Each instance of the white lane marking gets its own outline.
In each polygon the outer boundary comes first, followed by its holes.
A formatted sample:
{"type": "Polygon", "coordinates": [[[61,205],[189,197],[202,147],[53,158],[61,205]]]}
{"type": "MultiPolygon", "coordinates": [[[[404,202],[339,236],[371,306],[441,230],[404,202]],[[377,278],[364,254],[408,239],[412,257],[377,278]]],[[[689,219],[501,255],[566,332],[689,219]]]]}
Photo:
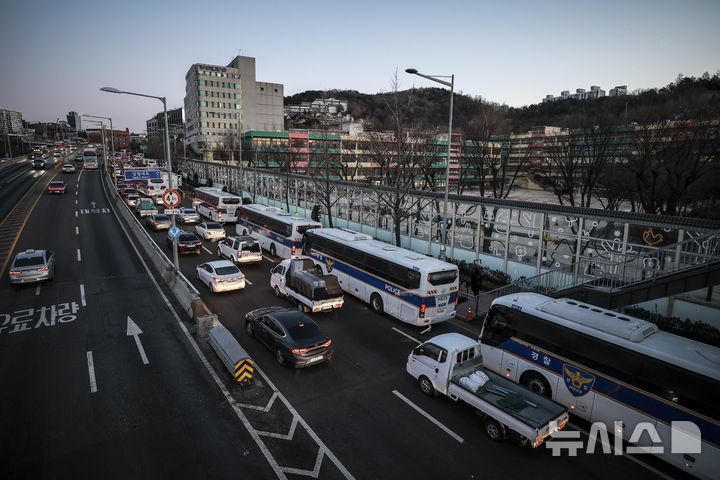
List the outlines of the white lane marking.
{"type": "Polygon", "coordinates": [[[84,172],[84,168],[81,168],[81,171],[78,177],[77,181],[77,185],[79,186],[79,182],[83,172],[84,172]]]}
{"type": "Polygon", "coordinates": [[[395,327],[392,327],[392,331],[393,330],[402,335],[414,341],[419,344],[422,343],[422,342],[416,339],[410,335],[402,331],[395,327]]]}
{"type": "MultiPolygon", "coordinates": [[[[666,480],[671,480],[674,478],[671,476],[663,473],[652,466],[638,459],[633,456],[629,455],[625,452],[621,454],[626,458],[645,468],[649,470],[658,476],[666,480]]],[[[572,423],[568,421],[567,425],[581,432],[589,437],[589,432],[579,426],[572,423]]]]}
{"type": "Polygon", "coordinates": [[[77,226],[76,225],[75,230],[76,235],[79,235],[79,227],[77,226]]]}
{"type": "Polygon", "coordinates": [[[77,249],[77,261],[80,262],[81,260],[81,253],[80,249],[77,249]]]}
{"type": "Polygon", "coordinates": [[[247,284],[248,284],[252,286],[254,284],[251,282],[246,278],[245,280],[247,284]]]}
{"type": "Polygon", "coordinates": [[[263,254],[262,256],[267,260],[273,263],[276,263],[274,259],[272,259],[269,257],[263,254]]]}
{"type": "Polygon", "coordinates": [[[75,214],[75,216],[78,217],[78,212],[76,209],[75,214]]]}
{"type": "Polygon", "coordinates": [[[78,204],[78,200],[76,198],[75,202],[76,206],[78,204]]]}
{"type": "MultiPolygon", "coordinates": [[[[76,197],[78,195],[78,191],[76,189],[76,197]]],[[[76,186],[77,188],[77,185],[76,186]]]]}
{"type": "Polygon", "coordinates": [[[202,248],[208,253],[212,255],[212,252],[203,245],[203,247],[202,248]]]}
{"type": "Polygon", "coordinates": [[[84,285],[82,284],[80,284],[81,302],[82,306],[86,306],[86,301],[84,285]]]}
{"type": "Polygon", "coordinates": [[[444,431],[460,443],[464,443],[463,439],[430,415],[414,404],[408,399],[401,394],[397,390],[393,390],[392,393],[402,400],[418,412],[444,431]]]}
{"type": "Polygon", "coordinates": [[[88,351],[87,354],[88,370],[89,372],[90,390],[91,393],[97,393],[97,387],[95,374],[93,356],[91,351],[88,351]]]}
{"type": "Polygon", "coordinates": [[[149,363],[143,347],[138,336],[143,333],[136,323],[132,321],[131,317],[127,316],[127,336],[134,336],[136,345],[140,354],[144,365],[149,363]]]}
{"type": "MultiPolygon", "coordinates": [[[[135,252],[177,323],[184,335],[236,414],[259,448],[279,479],[288,479],[283,472],[295,473],[286,467],[280,467],[276,460],[242,411],[241,405],[236,401],[212,367],[194,339],[190,334],[150,270],[147,264],[132,241],[128,232],[122,222],[117,222],[125,234],[129,244],[135,252]]],[[[282,395],[270,380],[268,376],[255,363],[255,369],[265,378],[266,382],[281,399],[288,409],[306,430],[309,435],[315,440],[319,447],[320,452],[327,456],[347,479],[354,480],[353,476],[325,445],[305,421],[282,395]]],[[[110,203],[112,209],[117,217],[114,206],[110,203]]],[[[105,186],[103,181],[103,190],[105,186]]],[[[107,199],[107,191],[105,191],[107,199]]]]}
{"type": "Polygon", "coordinates": [[[35,293],[37,295],[35,296],[40,295],[41,288],[41,284],[39,282],[37,286],[36,285],[36,289],[35,293]]]}

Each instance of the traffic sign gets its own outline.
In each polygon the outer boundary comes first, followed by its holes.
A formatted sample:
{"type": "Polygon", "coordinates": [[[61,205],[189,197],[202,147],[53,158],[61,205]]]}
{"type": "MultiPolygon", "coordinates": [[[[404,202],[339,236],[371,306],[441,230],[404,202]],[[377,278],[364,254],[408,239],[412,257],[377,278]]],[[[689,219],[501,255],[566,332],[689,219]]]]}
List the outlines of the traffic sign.
{"type": "Polygon", "coordinates": [[[166,190],[163,194],[162,200],[166,207],[176,207],[180,205],[181,201],[181,197],[179,193],[175,190],[166,190]]]}
{"type": "Polygon", "coordinates": [[[171,227],[168,232],[169,236],[174,239],[178,237],[180,235],[181,231],[181,229],[177,227],[171,227]]]}
{"type": "Polygon", "coordinates": [[[163,174],[158,170],[133,170],[125,169],[124,173],[126,180],[140,180],[157,179],[161,179],[163,174]]]}
{"type": "Polygon", "coordinates": [[[164,214],[169,215],[176,215],[181,213],[181,209],[177,208],[165,208],[163,212],[164,214]]]}

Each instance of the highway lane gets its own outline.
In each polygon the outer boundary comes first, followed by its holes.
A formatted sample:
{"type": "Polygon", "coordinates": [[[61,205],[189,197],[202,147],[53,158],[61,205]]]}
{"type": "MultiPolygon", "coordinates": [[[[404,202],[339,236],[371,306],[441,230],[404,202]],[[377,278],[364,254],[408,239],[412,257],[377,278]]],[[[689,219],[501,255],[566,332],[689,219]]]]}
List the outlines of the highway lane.
{"type": "Polygon", "coordinates": [[[45,159],[47,165],[46,169],[36,169],[32,168],[32,160],[28,159],[16,161],[0,169],[0,221],[2,221],[12,208],[34,183],[41,176],[49,172],[54,172],[54,170],[61,162],[61,158],[53,158],[52,155],[45,159]]]}
{"type": "Polygon", "coordinates": [[[100,170],[62,176],[70,187],[66,195],[42,195],[14,251],[30,248],[47,248],[55,251],[59,262],[54,282],[11,288],[4,271],[0,291],[0,377],[4,380],[0,400],[0,448],[3,453],[0,471],[1,478],[56,478],[79,477],[152,478],[176,476],[184,478],[228,478],[241,472],[251,478],[272,478],[272,470],[197,357],[112,214],[99,181],[100,170]],[[139,337],[144,358],[134,337],[127,335],[128,315],[144,331],[139,337]]]}
{"type": "MultiPolygon", "coordinates": [[[[241,291],[213,294],[195,280],[195,265],[217,258],[215,244],[205,241],[202,255],[181,255],[180,264],[182,273],[196,285],[204,300],[252,357],[260,369],[265,373],[346,467],[357,478],[469,478],[481,476],[491,478],[521,477],[551,470],[556,478],[606,478],[619,475],[637,478],[656,478],[652,473],[623,457],[581,454],[577,457],[552,458],[551,451],[543,447],[538,449],[520,448],[510,443],[497,444],[485,437],[479,419],[471,408],[443,397],[429,398],[421,394],[415,382],[405,371],[406,356],[416,344],[410,337],[423,340],[432,335],[454,331],[473,336],[478,333],[466,330],[469,326],[454,322],[434,326],[430,334],[421,335],[420,330],[387,316],[372,314],[367,305],[346,294],[346,304],[341,310],[311,316],[333,340],[335,351],[332,361],[299,371],[277,365],[271,352],[244,332],[244,313],[255,308],[271,305],[292,306],[287,300],[276,298],[269,287],[269,271],[274,262],[266,258],[260,265],[240,266],[251,284],[241,291]],[[396,391],[450,430],[454,436],[441,429],[400,399],[396,391]]],[[[273,417],[263,416],[251,417],[251,421],[277,432],[292,432],[290,422],[281,410],[273,417]]],[[[291,450],[310,450],[298,434],[284,444],[275,446],[276,456],[293,458],[291,450]]],[[[151,236],[170,254],[165,246],[166,232],[151,232],[151,236]]],[[[242,391],[245,397],[266,388],[265,381],[242,391]]],[[[226,225],[227,234],[235,234],[234,225],[226,225]]],[[[194,225],[181,227],[193,231],[194,225]]],[[[183,202],[189,207],[190,198],[183,202]]]]}

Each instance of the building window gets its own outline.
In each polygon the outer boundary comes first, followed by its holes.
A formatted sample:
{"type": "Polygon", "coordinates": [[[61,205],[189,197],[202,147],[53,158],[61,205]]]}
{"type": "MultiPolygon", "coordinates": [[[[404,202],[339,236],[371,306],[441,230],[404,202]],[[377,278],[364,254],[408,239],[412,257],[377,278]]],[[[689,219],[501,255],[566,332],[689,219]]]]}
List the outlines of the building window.
{"type": "Polygon", "coordinates": [[[235,95],[235,99],[238,100],[242,99],[241,98],[241,94],[237,93],[235,95]]]}
{"type": "Polygon", "coordinates": [[[204,90],[199,90],[198,93],[199,96],[206,96],[206,91],[204,90]]]}

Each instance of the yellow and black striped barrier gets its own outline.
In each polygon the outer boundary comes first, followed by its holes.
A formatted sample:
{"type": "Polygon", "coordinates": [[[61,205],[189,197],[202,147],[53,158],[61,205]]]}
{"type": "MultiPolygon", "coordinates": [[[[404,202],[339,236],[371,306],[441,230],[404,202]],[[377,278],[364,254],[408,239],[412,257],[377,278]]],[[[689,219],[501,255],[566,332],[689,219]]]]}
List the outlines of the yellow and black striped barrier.
{"type": "Polygon", "coordinates": [[[209,343],[216,352],[222,362],[231,374],[236,382],[243,384],[247,384],[252,382],[254,374],[254,362],[229,331],[223,325],[217,325],[208,332],[209,343]]]}
{"type": "Polygon", "coordinates": [[[254,367],[252,359],[248,358],[240,361],[235,364],[235,370],[234,377],[236,382],[241,383],[245,383],[253,381],[254,367]]]}

